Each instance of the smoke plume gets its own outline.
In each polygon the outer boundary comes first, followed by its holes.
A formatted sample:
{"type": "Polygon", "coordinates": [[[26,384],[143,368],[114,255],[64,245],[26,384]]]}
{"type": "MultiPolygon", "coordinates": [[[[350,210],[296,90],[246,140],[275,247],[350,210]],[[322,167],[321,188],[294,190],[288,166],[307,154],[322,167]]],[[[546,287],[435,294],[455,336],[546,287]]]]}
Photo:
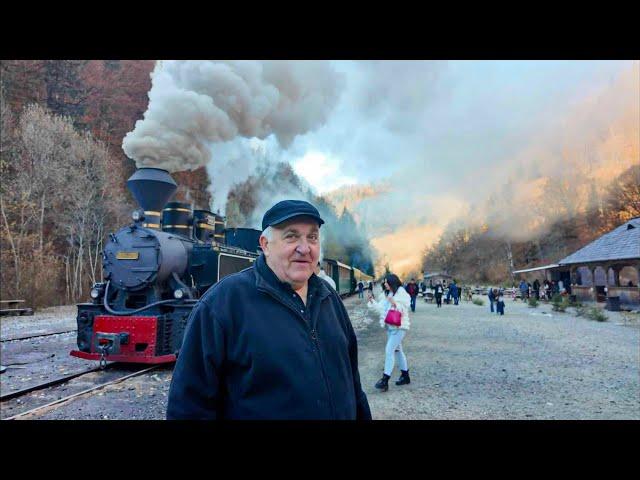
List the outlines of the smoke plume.
{"type": "Polygon", "coordinates": [[[239,136],[264,139],[272,133],[282,147],[287,147],[297,135],[313,130],[323,124],[337,101],[340,88],[340,78],[327,62],[305,61],[159,61],[152,74],[152,87],[149,93],[149,104],[143,120],[137,121],[133,131],[127,134],[123,141],[123,149],[128,156],[136,161],[137,166],[157,167],[173,171],[193,169],[209,164],[211,158],[211,143],[231,141],[239,136]]]}
{"type": "MultiPolygon", "coordinates": [[[[434,243],[449,224],[455,221],[461,226],[478,227],[491,224],[493,233],[506,240],[523,241],[543,235],[556,220],[575,216],[601,197],[610,181],[630,166],[640,162],[640,85],[638,61],[624,63],[588,62],[451,62],[446,65],[430,65],[419,62],[400,68],[393,62],[358,68],[363,78],[357,83],[360,95],[347,88],[345,99],[352,98],[349,123],[358,126],[350,132],[351,140],[343,139],[340,148],[348,159],[340,170],[345,174],[368,180],[369,187],[380,193],[352,199],[348,205],[367,227],[375,247],[391,267],[408,272],[420,268],[420,259],[425,248],[434,243]],[[396,91],[390,75],[384,74],[385,70],[403,72],[404,91],[396,91]],[[411,85],[422,93],[409,108],[400,109],[411,85]],[[360,144],[362,129],[370,132],[368,145],[360,144]],[[371,83],[365,80],[374,67],[379,81],[371,83]]],[[[314,143],[321,140],[315,133],[309,141],[316,150],[335,152],[314,143]]],[[[339,130],[335,120],[320,131],[339,130]]],[[[340,104],[336,112],[345,112],[340,104]]],[[[361,186],[344,188],[354,191],[361,186]]]]}

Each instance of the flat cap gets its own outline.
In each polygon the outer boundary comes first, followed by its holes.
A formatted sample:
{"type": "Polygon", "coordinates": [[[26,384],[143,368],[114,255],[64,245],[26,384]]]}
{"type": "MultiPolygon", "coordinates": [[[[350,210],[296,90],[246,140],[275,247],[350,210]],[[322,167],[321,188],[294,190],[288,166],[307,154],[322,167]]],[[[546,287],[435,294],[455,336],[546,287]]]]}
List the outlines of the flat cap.
{"type": "Polygon", "coordinates": [[[299,216],[306,216],[311,217],[317,220],[319,226],[325,223],[316,208],[308,202],[299,200],[283,200],[272,207],[264,214],[262,222],[262,230],[264,231],[267,227],[276,225],[285,221],[286,220],[299,216]]]}

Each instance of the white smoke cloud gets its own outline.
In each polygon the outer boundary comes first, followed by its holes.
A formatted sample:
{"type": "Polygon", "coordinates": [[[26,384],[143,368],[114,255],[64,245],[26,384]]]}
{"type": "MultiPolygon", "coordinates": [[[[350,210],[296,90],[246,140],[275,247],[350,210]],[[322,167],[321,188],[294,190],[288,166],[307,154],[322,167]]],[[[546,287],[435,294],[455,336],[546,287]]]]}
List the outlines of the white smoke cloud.
{"type": "Polygon", "coordinates": [[[212,160],[210,147],[214,143],[231,141],[240,136],[248,138],[255,137],[263,139],[273,134],[282,147],[288,147],[296,136],[315,129],[324,123],[337,101],[341,85],[341,78],[327,62],[304,61],[166,61],[157,64],[152,75],[152,87],[149,93],[149,105],[143,120],[138,121],[133,131],[127,134],[123,141],[123,151],[140,166],[152,166],[172,171],[191,170],[206,165],[212,160]]]}
{"type": "MultiPolygon", "coordinates": [[[[524,212],[531,211],[531,200],[545,190],[545,176],[554,180],[577,180],[579,171],[589,178],[611,178],[637,157],[638,106],[638,62],[509,62],[347,61],[329,62],[165,62],[154,71],[148,112],[123,142],[124,151],[141,165],[158,166],[175,171],[206,165],[211,178],[214,209],[224,210],[229,189],[270,162],[285,161],[293,165],[312,151],[333,164],[324,165],[341,177],[357,179],[362,184],[388,185],[380,195],[359,202],[354,211],[372,236],[394,239],[378,243],[391,251],[397,238],[388,236],[403,230],[415,232],[414,246],[418,250],[448,223],[461,215],[467,223],[485,222],[489,209],[510,225],[505,235],[526,236],[532,231],[524,212]],[[616,80],[631,68],[635,72],[625,84],[616,80]],[[616,157],[622,149],[631,150],[621,160],[616,157]],[[590,161],[594,166],[582,169],[590,161]],[[504,189],[509,184],[512,195],[504,189]]],[[[289,191],[275,192],[271,186],[252,223],[275,201],[296,194],[289,191]]],[[[309,173],[304,178],[319,188],[318,174],[309,173]]]]}
{"type": "Polygon", "coordinates": [[[485,224],[490,216],[497,216],[504,226],[503,237],[515,240],[532,238],[553,222],[553,218],[540,219],[538,202],[557,206],[561,214],[564,201],[555,192],[563,185],[569,185],[562,194],[574,203],[583,202],[593,180],[598,188],[638,160],[639,104],[638,61],[628,62],[360,62],[344,64],[344,70],[348,80],[342,100],[330,122],[317,131],[297,139],[293,146],[323,152],[329,157],[342,159],[338,169],[341,175],[355,176],[364,184],[390,186],[380,194],[352,203],[352,210],[368,227],[376,248],[394,264],[406,261],[406,255],[397,248],[401,231],[415,250],[421,250],[438,238],[434,234],[456,219],[467,225],[485,224]],[[550,190],[549,181],[559,185],[550,190]]]}
{"type": "MultiPolygon", "coordinates": [[[[211,146],[213,156],[218,160],[211,162],[207,165],[207,171],[211,180],[210,192],[214,209],[224,215],[229,191],[237,184],[244,182],[252,175],[259,175],[265,181],[260,185],[261,189],[256,193],[257,204],[253,217],[245,220],[249,223],[243,226],[254,228],[260,228],[262,215],[267,209],[278,201],[286,199],[305,199],[304,195],[297,190],[293,190],[286,184],[278,185],[276,173],[279,163],[287,163],[287,157],[274,137],[270,135],[266,140],[238,138],[232,141],[215,144],[211,146]]],[[[311,190],[311,186],[301,178],[300,182],[304,184],[306,189],[311,190]]]]}

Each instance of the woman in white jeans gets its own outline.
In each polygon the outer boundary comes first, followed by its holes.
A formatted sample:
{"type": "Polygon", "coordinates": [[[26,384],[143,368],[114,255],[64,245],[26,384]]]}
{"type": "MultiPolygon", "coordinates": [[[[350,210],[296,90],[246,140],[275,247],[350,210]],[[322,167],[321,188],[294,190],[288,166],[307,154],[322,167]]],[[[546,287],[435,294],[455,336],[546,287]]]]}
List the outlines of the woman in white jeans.
{"type": "Polygon", "coordinates": [[[410,327],[409,313],[411,298],[404,288],[399,278],[394,274],[387,274],[382,286],[388,290],[388,296],[382,295],[376,302],[371,293],[368,294],[368,307],[378,312],[380,316],[380,325],[387,330],[387,342],[385,350],[385,363],[383,377],[376,383],[375,387],[383,391],[388,391],[388,382],[396,360],[401,371],[401,376],[395,385],[404,385],[410,383],[407,360],[402,348],[401,343],[410,327]],[[401,312],[401,321],[400,326],[386,324],[385,319],[388,312],[393,307],[401,312]]]}

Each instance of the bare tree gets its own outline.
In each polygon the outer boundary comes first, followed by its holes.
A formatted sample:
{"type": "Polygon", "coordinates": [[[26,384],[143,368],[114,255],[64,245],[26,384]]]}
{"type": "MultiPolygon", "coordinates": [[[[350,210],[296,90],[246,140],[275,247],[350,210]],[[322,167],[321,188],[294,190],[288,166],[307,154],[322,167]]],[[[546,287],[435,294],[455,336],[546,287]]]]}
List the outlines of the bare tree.
{"type": "MultiPolygon", "coordinates": [[[[30,105],[21,113],[16,136],[18,141],[10,156],[3,151],[2,160],[3,183],[0,192],[0,210],[3,226],[3,244],[7,245],[12,257],[13,295],[29,293],[33,296],[44,290],[51,292],[56,289],[56,269],[65,280],[66,302],[73,302],[81,299],[90,285],[102,276],[100,254],[113,202],[107,195],[115,182],[120,180],[116,166],[105,145],[93,139],[90,134],[75,131],[70,118],[52,115],[40,106],[30,105]],[[25,280],[31,288],[26,288],[25,280]]],[[[49,298],[48,302],[59,303],[60,299],[49,298]]]]}

